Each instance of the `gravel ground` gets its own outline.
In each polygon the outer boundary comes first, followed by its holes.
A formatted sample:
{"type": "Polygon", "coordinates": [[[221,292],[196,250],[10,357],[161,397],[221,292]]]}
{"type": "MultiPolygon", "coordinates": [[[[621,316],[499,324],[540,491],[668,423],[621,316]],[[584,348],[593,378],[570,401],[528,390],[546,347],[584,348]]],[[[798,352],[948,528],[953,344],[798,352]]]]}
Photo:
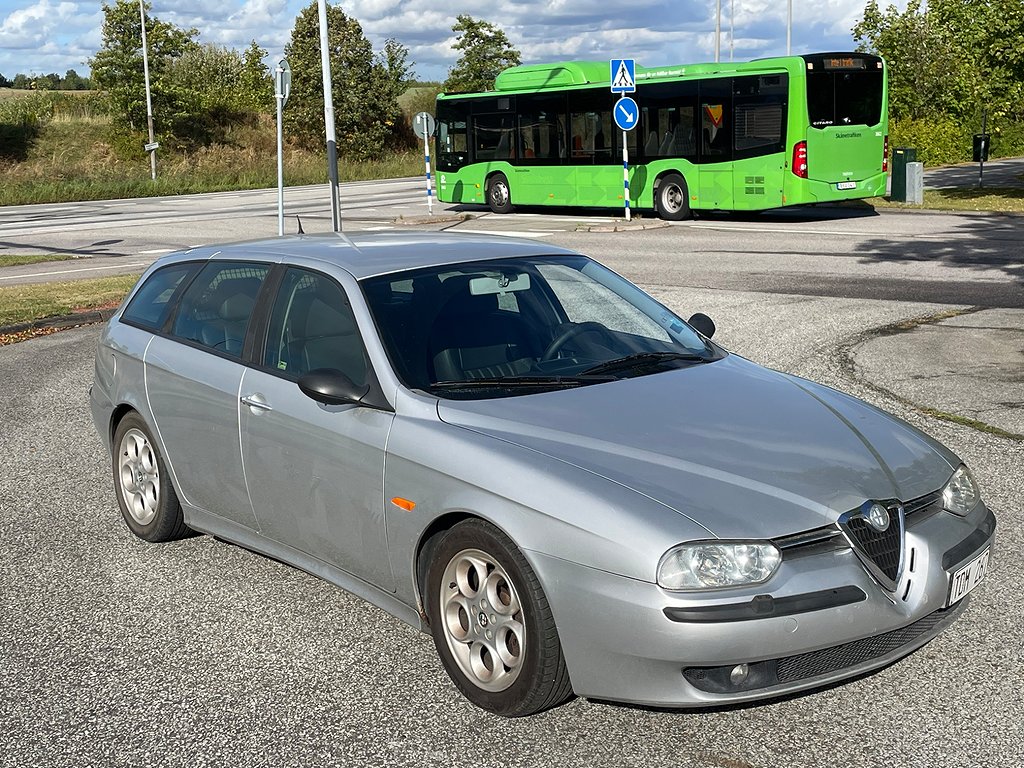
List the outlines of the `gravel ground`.
{"type": "Polygon", "coordinates": [[[819,380],[880,404],[945,442],[971,465],[999,519],[999,548],[991,571],[966,614],[951,630],[907,659],[866,677],[825,690],[759,705],[720,710],[669,712],[579,700],[533,718],[511,721],[486,715],[461,699],[436,660],[431,641],[381,611],[310,576],[207,536],[152,546],[132,537],[117,513],[107,462],[88,416],[85,393],[90,380],[97,327],[74,330],[0,349],[3,464],[0,473],[0,766],[488,766],[693,766],[701,768],[869,766],[1010,766],[1024,763],[1024,706],[1017,690],[1024,673],[1021,609],[1024,452],[1020,443],[928,418],[854,380],[840,345],[867,330],[912,317],[926,316],[948,306],[691,289],[660,290],[658,296],[684,313],[703,309],[716,319],[722,344],[758,362],[819,380]]]}

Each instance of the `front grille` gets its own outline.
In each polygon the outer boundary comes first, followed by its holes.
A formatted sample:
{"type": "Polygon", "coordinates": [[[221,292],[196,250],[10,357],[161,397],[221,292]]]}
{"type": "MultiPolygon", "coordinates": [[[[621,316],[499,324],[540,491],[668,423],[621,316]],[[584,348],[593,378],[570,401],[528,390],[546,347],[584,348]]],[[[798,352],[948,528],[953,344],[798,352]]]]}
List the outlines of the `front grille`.
{"type": "Polygon", "coordinates": [[[897,580],[902,559],[903,543],[903,534],[902,525],[898,518],[898,507],[890,507],[890,523],[884,531],[877,531],[862,517],[854,516],[840,523],[852,540],[855,547],[875,565],[893,584],[897,580]]]}
{"type": "Polygon", "coordinates": [[[875,636],[818,651],[782,658],[777,661],[777,677],[779,683],[788,683],[836,672],[892,653],[930,632],[947,618],[951,609],[941,609],[905,627],[875,636]]]}

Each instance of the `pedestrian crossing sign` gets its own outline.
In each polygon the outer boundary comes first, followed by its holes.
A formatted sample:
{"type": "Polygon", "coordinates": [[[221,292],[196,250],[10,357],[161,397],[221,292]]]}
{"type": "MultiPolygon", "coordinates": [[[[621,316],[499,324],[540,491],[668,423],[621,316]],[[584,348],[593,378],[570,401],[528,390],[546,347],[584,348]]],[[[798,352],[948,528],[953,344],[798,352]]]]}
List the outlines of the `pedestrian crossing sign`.
{"type": "Polygon", "coordinates": [[[610,59],[611,93],[631,93],[636,91],[635,74],[635,59],[610,59]]]}

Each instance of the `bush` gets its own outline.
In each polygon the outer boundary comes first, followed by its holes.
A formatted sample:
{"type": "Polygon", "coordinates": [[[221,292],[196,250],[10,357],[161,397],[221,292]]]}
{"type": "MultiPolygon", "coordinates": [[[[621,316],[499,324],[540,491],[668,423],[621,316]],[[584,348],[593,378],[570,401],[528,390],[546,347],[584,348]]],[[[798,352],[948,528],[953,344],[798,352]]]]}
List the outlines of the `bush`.
{"type": "Polygon", "coordinates": [[[914,147],[917,151],[916,160],[928,166],[937,166],[967,161],[971,160],[972,144],[972,132],[962,122],[946,117],[936,117],[925,119],[909,119],[890,121],[890,149],[898,147],[914,147]]]}

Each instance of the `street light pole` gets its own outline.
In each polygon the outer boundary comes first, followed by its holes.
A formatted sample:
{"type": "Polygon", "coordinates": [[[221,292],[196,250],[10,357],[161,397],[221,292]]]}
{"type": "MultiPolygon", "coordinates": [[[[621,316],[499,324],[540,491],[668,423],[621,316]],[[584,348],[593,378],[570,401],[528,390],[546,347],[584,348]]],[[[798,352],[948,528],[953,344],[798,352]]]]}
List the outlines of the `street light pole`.
{"type": "Polygon", "coordinates": [[[717,64],[720,60],[721,25],[721,0],[717,0],[716,5],[716,16],[715,39],[715,61],[717,64]]]}
{"type": "Polygon", "coordinates": [[[148,48],[144,0],[139,0],[142,37],[142,43],[147,112],[147,119],[149,143],[148,149],[150,158],[152,180],[156,181],[156,149],[151,147],[155,142],[149,70],[148,61],[148,48]]]}
{"type": "Polygon", "coordinates": [[[327,148],[328,172],[330,183],[332,222],[333,231],[341,232],[341,219],[338,188],[338,166],[331,69],[329,50],[326,0],[318,0],[324,99],[324,108],[327,148]]]}
{"type": "Polygon", "coordinates": [[[788,0],[787,21],[787,55],[791,55],[792,22],[792,0],[788,0]]]}

